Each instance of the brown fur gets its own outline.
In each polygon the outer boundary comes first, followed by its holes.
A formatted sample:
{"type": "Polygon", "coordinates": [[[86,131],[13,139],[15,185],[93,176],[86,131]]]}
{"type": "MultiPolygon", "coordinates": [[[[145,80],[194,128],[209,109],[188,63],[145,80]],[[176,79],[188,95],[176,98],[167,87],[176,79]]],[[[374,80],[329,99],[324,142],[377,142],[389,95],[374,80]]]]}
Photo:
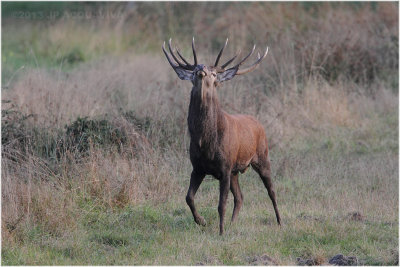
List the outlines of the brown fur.
{"type": "MultiPolygon", "coordinates": [[[[258,172],[266,187],[273,203],[278,223],[280,224],[280,218],[276,203],[275,195],[271,181],[267,139],[263,127],[254,117],[245,115],[231,115],[222,110],[219,103],[216,90],[216,84],[213,80],[212,75],[201,77],[196,76],[191,94],[188,118],[188,125],[191,138],[190,147],[190,157],[193,167],[190,185],[186,199],[189,206],[197,223],[204,225],[206,221],[197,213],[194,203],[194,196],[205,175],[212,175],[220,181],[220,201],[218,209],[220,214],[220,235],[224,230],[224,218],[227,195],[229,187],[234,195],[234,211],[231,221],[235,220],[242,204],[243,198],[238,181],[238,172],[243,173],[250,165],[258,172]]],[[[213,72],[207,68],[206,73],[213,72]]]]}
{"type": "MultiPolygon", "coordinates": [[[[190,158],[193,168],[186,200],[192,212],[195,222],[201,225],[206,225],[204,218],[199,215],[194,204],[194,197],[206,174],[211,175],[220,181],[220,196],[218,208],[220,220],[220,234],[224,233],[224,218],[229,188],[234,195],[234,208],[232,218],[232,222],[236,219],[243,202],[243,197],[238,180],[238,174],[243,172],[251,165],[260,176],[272,201],[278,223],[280,226],[280,217],[276,202],[276,198],[271,179],[270,163],[268,153],[268,145],[266,135],[262,125],[253,116],[241,115],[231,115],[223,111],[218,100],[216,89],[221,81],[229,80],[238,74],[244,74],[255,68],[256,64],[240,73],[238,70],[240,63],[234,67],[226,70],[216,67],[223,50],[222,49],[214,67],[201,65],[197,65],[197,61],[195,57],[195,65],[185,65],[176,60],[179,64],[175,66],[163,47],[164,52],[168,60],[181,79],[190,80],[193,84],[190,101],[188,117],[188,126],[191,139],[190,146],[190,158]]],[[[172,56],[176,59],[171,48],[171,41],[169,47],[172,56]]],[[[257,65],[263,59],[259,55],[257,65]]],[[[193,51],[195,56],[195,49],[193,41],[193,51]]]]}

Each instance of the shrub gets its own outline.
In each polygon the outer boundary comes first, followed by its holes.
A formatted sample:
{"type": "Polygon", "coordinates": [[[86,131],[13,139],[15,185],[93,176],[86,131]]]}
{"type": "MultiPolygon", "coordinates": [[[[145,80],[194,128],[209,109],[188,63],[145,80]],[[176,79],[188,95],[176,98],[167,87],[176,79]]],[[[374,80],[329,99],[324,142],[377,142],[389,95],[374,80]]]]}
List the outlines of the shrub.
{"type": "Polygon", "coordinates": [[[127,121],[131,123],[139,130],[143,132],[147,132],[150,128],[152,122],[151,118],[146,116],[147,117],[142,118],[137,115],[134,111],[126,111],[128,112],[123,112],[122,115],[127,121]]]}
{"type": "Polygon", "coordinates": [[[90,146],[103,147],[114,146],[120,148],[121,145],[126,144],[127,140],[126,132],[121,129],[117,128],[113,125],[106,119],[89,119],[88,117],[80,118],[80,117],[70,124],[66,126],[66,147],[70,150],[75,150],[79,152],[87,152],[90,148],[90,146]]]}
{"type": "MultiPolygon", "coordinates": [[[[11,107],[3,109],[1,113],[2,120],[1,121],[1,139],[2,147],[13,146],[17,148],[24,149],[28,138],[27,131],[28,131],[27,127],[26,122],[29,118],[33,116],[32,114],[27,115],[15,109],[15,108],[12,104],[11,107]]],[[[2,101],[3,105],[11,102],[9,101],[2,101]]]]}
{"type": "MultiPolygon", "coordinates": [[[[126,151],[133,152],[132,147],[136,150],[144,145],[149,147],[149,143],[142,133],[150,129],[151,122],[149,118],[140,118],[135,116],[134,112],[128,112],[121,117],[111,118],[106,115],[102,118],[91,119],[87,117],[79,117],[70,124],[65,125],[64,129],[53,128],[49,129],[31,121],[35,116],[32,114],[25,114],[17,109],[14,104],[2,110],[2,155],[17,159],[13,154],[32,154],[50,162],[57,161],[67,153],[75,158],[79,158],[87,156],[91,148],[107,150],[115,150],[119,153],[126,151]],[[127,149],[122,150],[123,146],[127,149]]],[[[10,103],[8,100],[3,103],[10,103]]]]}
{"type": "Polygon", "coordinates": [[[73,48],[72,50],[68,52],[65,56],[60,59],[62,60],[66,60],[69,64],[73,64],[85,61],[85,57],[82,51],[78,48],[73,48]]]}

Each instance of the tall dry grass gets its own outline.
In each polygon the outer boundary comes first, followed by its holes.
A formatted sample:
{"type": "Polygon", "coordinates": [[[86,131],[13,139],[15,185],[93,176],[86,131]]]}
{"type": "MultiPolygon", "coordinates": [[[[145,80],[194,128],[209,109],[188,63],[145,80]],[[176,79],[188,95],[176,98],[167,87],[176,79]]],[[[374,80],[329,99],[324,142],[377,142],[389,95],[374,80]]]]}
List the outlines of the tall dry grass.
{"type": "Polygon", "coordinates": [[[58,161],[55,167],[50,165],[49,161],[30,153],[26,153],[11,151],[6,146],[3,150],[2,173],[3,177],[2,196],[2,220],[6,237],[12,235],[12,240],[19,240],[18,234],[23,234],[27,225],[39,225],[52,235],[59,236],[76,226],[77,220],[85,210],[90,209],[111,209],[124,207],[128,205],[136,205],[150,200],[155,203],[168,200],[173,194],[182,193],[178,185],[178,175],[184,173],[188,167],[188,161],[184,155],[174,152],[166,154],[156,151],[148,147],[133,157],[92,147],[88,156],[78,159],[69,151],[58,161]]]}
{"type": "MultiPolygon", "coordinates": [[[[122,108],[126,110],[135,109],[142,116],[149,115],[142,111],[144,106],[149,106],[149,102],[156,107],[163,108],[161,100],[166,93],[167,73],[163,67],[162,62],[159,58],[138,56],[130,57],[124,60],[105,59],[92,63],[86,64],[71,72],[49,71],[41,69],[31,70],[15,83],[12,90],[4,92],[3,99],[8,99],[15,103],[21,111],[27,114],[34,114],[37,118],[36,122],[48,126],[60,128],[80,116],[88,116],[103,115],[107,113],[117,113],[118,109],[122,108]]],[[[153,115],[157,114],[160,110],[154,110],[153,115]]]]}
{"type": "MultiPolygon", "coordinates": [[[[14,109],[29,117],[6,117],[7,104],[3,104],[2,123],[11,123],[16,132],[11,141],[2,144],[2,230],[3,242],[22,242],[25,228],[37,224],[52,235],[61,236],[77,227],[78,221],[88,209],[115,209],[148,201],[159,203],[184,194],[187,178],[191,169],[187,153],[189,141],[186,120],[191,84],[178,80],[160,51],[163,40],[173,36],[186,55],[190,55],[190,40],[192,35],[196,36],[200,60],[210,64],[227,35],[231,39],[224,58],[238,49],[247,50],[254,40],[260,47],[268,43],[270,50],[268,56],[256,71],[223,84],[218,91],[223,108],[231,113],[245,113],[257,117],[265,127],[272,152],[282,156],[274,162],[278,177],[313,169],[311,162],[306,170],[291,160],[294,153],[308,145],[310,139],[332,149],[335,158],[343,145],[352,154],[354,143],[373,151],[381,149],[398,149],[398,142],[392,128],[397,123],[398,91],[398,13],[395,3],[378,3],[375,8],[367,4],[349,8],[346,4],[328,3],[313,5],[308,9],[299,3],[255,3],[190,3],[191,9],[184,3],[137,3],[135,8],[126,10],[118,22],[98,20],[73,20],[41,25],[42,35],[56,57],[77,47],[90,57],[71,70],[65,71],[61,60],[53,69],[36,67],[23,70],[7,90],[2,90],[2,100],[10,101],[14,109]],[[87,154],[63,147],[66,129],[79,117],[93,119],[104,118],[129,137],[121,151],[113,147],[91,144],[87,154]],[[44,156],[35,150],[39,139],[46,149],[60,149],[63,153],[51,156],[44,156]],[[148,121],[148,127],[138,127],[137,120],[148,121]],[[388,124],[392,127],[388,130],[380,129],[388,124]]],[[[32,50],[37,58],[46,55],[48,47],[39,41],[32,50]]],[[[308,176],[317,181],[321,173],[340,176],[335,170],[317,169],[308,176]]],[[[354,168],[368,171],[368,166],[361,162],[354,162],[354,168]]],[[[3,24],[9,35],[14,26],[11,21],[3,24]]],[[[396,168],[392,163],[385,174],[392,175],[396,168]]],[[[23,24],[28,33],[31,26],[23,24]]],[[[346,158],[339,163],[346,166],[346,158]]]]}
{"type": "MultiPolygon", "coordinates": [[[[186,110],[189,98],[190,83],[179,83],[174,76],[168,79],[169,68],[162,68],[162,59],[141,56],[141,61],[117,59],[106,65],[100,62],[64,75],[51,76],[51,72],[40,70],[29,72],[16,83],[12,91],[4,92],[3,97],[12,101],[23,113],[36,115],[28,119],[30,124],[41,125],[45,129],[62,129],[77,117],[96,117],[110,115],[114,124],[125,130],[132,139],[123,150],[133,153],[124,154],[93,147],[86,158],[67,150],[55,165],[38,156],[13,151],[11,147],[3,146],[3,184],[2,188],[3,220],[11,233],[22,222],[45,222],[45,227],[61,233],[60,227],[73,227],[74,223],[67,221],[79,211],[79,199],[89,200],[95,206],[110,208],[140,203],[147,200],[156,201],[165,201],[172,195],[183,194],[185,189],[179,185],[180,177],[187,177],[190,166],[187,155],[189,137],[186,131],[186,110]],[[123,116],[124,111],[134,110],[136,114],[151,118],[151,126],[147,132],[137,131],[136,125],[123,116]],[[161,69],[155,74],[154,68],[140,68],[142,61],[150,62],[161,69]]],[[[319,78],[311,79],[302,93],[277,94],[271,97],[264,94],[249,76],[219,88],[223,108],[233,113],[239,112],[256,116],[265,127],[270,141],[270,148],[290,148],[308,136],[331,136],[337,127],[363,131],[375,127],[376,114],[390,113],[398,106],[398,97],[386,88],[379,88],[374,100],[367,95],[349,94],[347,89],[353,85],[349,82],[332,85],[319,78]]],[[[253,77],[261,74],[258,70],[253,77]]]]}

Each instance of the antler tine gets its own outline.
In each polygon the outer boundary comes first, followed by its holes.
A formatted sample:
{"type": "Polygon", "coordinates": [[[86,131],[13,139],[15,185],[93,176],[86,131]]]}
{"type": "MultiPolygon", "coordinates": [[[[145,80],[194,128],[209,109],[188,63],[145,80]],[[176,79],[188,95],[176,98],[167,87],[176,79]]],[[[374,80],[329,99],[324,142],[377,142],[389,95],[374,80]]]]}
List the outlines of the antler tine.
{"type": "Polygon", "coordinates": [[[194,65],[197,66],[197,58],[195,50],[194,39],[194,38],[193,36],[192,42],[192,46],[194,61],[194,65]]]}
{"type": "Polygon", "coordinates": [[[241,75],[249,72],[255,69],[266,56],[268,52],[268,46],[266,50],[266,51],[262,57],[261,58],[259,52],[258,55],[258,60],[249,67],[244,69],[241,69],[236,72],[236,75],[241,75]]]}
{"type": "Polygon", "coordinates": [[[214,65],[214,67],[217,67],[218,65],[218,63],[223,52],[223,51],[227,45],[228,43],[228,39],[227,37],[225,44],[220,51],[217,57],[216,61],[214,65]]]}
{"type": "Polygon", "coordinates": [[[171,46],[172,39],[170,38],[168,42],[168,46],[170,53],[175,61],[177,62],[179,66],[183,67],[184,65],[178,60],[174,54],[172,49],[171,46]]]}
{"type": "Polygon", "coordinates": [[[245,57],[234,67],[232,68],[238,67],[242,64],[254,53],[256,46],[257,45],[254,45],[252,51],[245,57]]]}
{"type": "MultiPolygon", "coordinates": [[[[256,45],[254,45],[252,51],[237,64],[235,66],[230,68],[231,69],[239,69],[240,65],[244,63],[254,52],[256,45]]],[[[239,55],[240,51],[233,57],[233,58],[223,65],[221,67],[224,72],[225,69],[224,68],[228,65],[239,55]]]]}
{"type": "Polygon", "coordinates": [[[182,62],[180,62],[173,52],[172,48],[171,47],[171,40],[172,42],[171,37],[168,43],[169,50],[173,58],[178,64],[181,67],[188,70],[193,70],[194,68],[194,66],[190,64],[185,61],[186,65],[182,64],[182,62]]]}
{"type": "Polygon", "coordinates": [[[187,65],[191,65],[181,54],[178,48],[176,46],[176,50],[178,55],[187,65]]]}
{"type": "Polygon", "coordinates": [[[170,64],[174,69],[178,67],[178,65],[175,65],[173,62],[165,49],[165,40],[162,47],[162,49],[167,59],[170,64]]]}
{"type": "Polygon", "coordinates": [[[195,69],[196,65],[193,65],[191,64],[184,58],[183,57],[178,50],[176,50],[179,56],[184,62],[183,64],[177,57],[176,57],[172,48],[172,39],[170,38],[168,43],[168,47],[171,55],[175,62],[172,61],[167,52],[165,49],[165,41],[163,45],[163,50],[168,60],[173,68],[177,68],[179,67],[186,70],[190,70],[192,71],[195,69]],[[178,65],[174,64],[177,63],[178,65]]]}
{"type": "Polygon", "coordinates": [[[227,61],[227,62],[221,66],[222,69],[226,69],[224,68],[226,67],[232,62],[236,59],[236,58],[241,52],[241,50],[239,50],[234,57],[227,61]]]}

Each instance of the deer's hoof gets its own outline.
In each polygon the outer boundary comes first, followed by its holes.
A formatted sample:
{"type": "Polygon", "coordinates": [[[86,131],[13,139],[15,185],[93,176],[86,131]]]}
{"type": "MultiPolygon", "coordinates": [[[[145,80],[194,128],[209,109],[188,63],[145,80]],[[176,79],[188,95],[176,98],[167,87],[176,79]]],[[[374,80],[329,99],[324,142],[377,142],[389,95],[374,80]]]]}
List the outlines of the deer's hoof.
{"type": "Polygon", "coordinates": [[[196,218],[195,221],[196,223],[202,226],[206,226],[206,222],[204,218],[200,216],[201,217],[196,218]]]}

